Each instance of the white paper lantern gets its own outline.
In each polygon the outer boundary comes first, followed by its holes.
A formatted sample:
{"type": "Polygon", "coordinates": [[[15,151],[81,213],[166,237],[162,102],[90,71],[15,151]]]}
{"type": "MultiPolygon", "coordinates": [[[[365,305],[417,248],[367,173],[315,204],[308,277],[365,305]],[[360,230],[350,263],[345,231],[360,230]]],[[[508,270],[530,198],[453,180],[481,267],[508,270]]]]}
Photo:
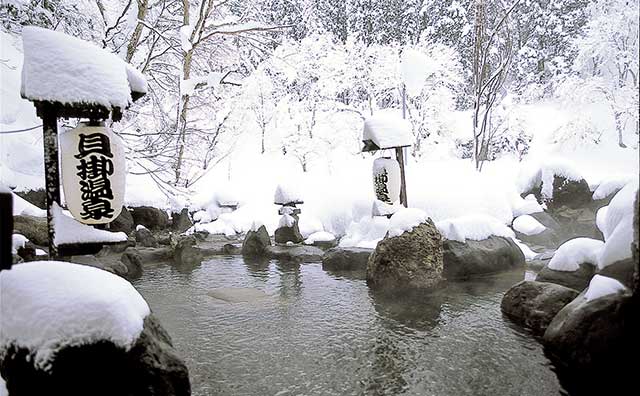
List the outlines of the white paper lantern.
{"type": "Polygon", "coordinates": [[[105,126],[91,126],[81,123],[78,127],[60,134],[59,139],[60,145],[62,182],[67,205],[74,218],[85,224],[103,224],[111,222],[120,214],[124,201],[126,170],[126,165],[123,144],[120,138],[105,126]]]}
{"type": "Polygon", "coordinates": [[[399,163],[394,159],[383,157],[375,160],[373,164],[373,175],[374,189],[377,199],[383,202],[391,204],[399,200],[401,187],[400,168],[399,163]]]}

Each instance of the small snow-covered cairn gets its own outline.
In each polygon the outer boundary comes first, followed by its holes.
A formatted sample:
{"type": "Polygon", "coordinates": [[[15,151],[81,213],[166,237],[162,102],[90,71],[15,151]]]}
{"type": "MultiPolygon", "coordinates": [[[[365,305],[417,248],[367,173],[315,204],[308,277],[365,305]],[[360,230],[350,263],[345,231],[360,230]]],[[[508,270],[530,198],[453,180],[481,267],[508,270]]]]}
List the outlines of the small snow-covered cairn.
{"type": "Polygon", "coordinates": [[[404,163],[404,157],[403,148],[411,146],[413,142],[410,123],[396,114],[392,111],[385,110],[365,120],[362,140],[364,144],[361,152],[372,152],[390,149],[395,150],[396,160],[386,157],[375,159],[373,166],[373,177],[376,196],[371,212],[375,216],[385,216],[389,217],[399,209],[399,205],[395,205],[398,199],[403,206],[407,208],[407,196],[404,163]]]}
{"type": "MultiPolygon", "coordinates": [[[[64,170],[62,174],[68,206],[75,219],[86,224],[106,224],[116,219],[122,207],[125,181],[124,150],[118,138],[100,122],[107,119],[120,121],[123,110],[135,100],[146,94],[147,84],[142,74],[113,54],[90,43],[55,31],[30,26],[23,29],[24,63],[22,73],[21,95],[35,104],[37,114],[43,121],[43,131],[46,195],[49,244],[49,255],[54,258],[63,255],[80,254],[85,247],[86,253],[99,249],[103,243],[112,243],[121,236],[109,236],[104,239],[91,232],[90,241],[83,240],[84,233],[69,235],[56,235],[63,232],[64,228],[56,227],[55,215],[61,206],[58,146],[60,140],[64,170]],[[57,124],[58,118],[73,118],[89,120],[75,130],[58,137],[57,124]],[[64,254],[62,244],[70,244],[64,254]]],[[[68,223],[61,215],[57,222],[68,223]]]]}
{"type": "Polygon", "coordinates": [[[276,188],[274,199],[274,203],[281,206],[278,213],[282,216],[274,235],[276,243],[285,243],[289,242],[296,243],[301,243],[304,239],[300,233],[298,223],[301,210],[296,206],[304,203],[302,195],[294,185],[290,184],[285,185],[281,184],[276,188]]]}

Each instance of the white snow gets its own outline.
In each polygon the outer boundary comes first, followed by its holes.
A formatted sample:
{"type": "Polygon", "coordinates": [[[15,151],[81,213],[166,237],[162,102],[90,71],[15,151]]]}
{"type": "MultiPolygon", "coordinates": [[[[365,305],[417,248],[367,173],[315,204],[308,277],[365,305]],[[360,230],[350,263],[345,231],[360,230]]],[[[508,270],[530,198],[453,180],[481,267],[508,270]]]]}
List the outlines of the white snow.
{"type": "Polygon", "coordinates": [[[127,63],[125,63],[126,66],[127,78],[131,91],[141,93],[148,93],[148,87],[147,80],[141,72],[131,65],[127,63]]]}
{"type": "Polygon", "coordinates": [[[632,216],[621,220],[611,234],[607,238],[603,249],[599,258],[598,265],[600,269],[604,268],[618,261],[632,257],[632,251],[631,246],[633,239],[633,221],[632,216]]]}
{"type": "Polygon", "coordinates": [[[2,331],[0,335],[0,357],[11,344],[34,352],[35,366],[46,370],[54,354],[63,347],[85,344],[99,340],[110,340],[115,344],[126,349],[131,347],[143,329],[143,320],[151,312],[146,302],[130,283],[118,276],[96,268],[66,262],[46,261],[36,261],[13,266],[11,270],[0,272],[0,316],[2,320],[2,331]]]}
{"type": "Polygon", "coordinates": [[[25,200],[16,194],[12,194],[13,196],[13,216],[22,215],[27,215],[37,217],[46,217],[46,210],[41,209],[25,200]]]}
{"type": "Polygon", "coordinates": [[[29,241],[24,235],[20,234],[13,234],[12,237],[12,254],[17,254],[17,250],[20,248],[24,248],[27,241],[28,242],[29,241]]]}
{"type": "Polygon", "coordinates": [[[292,216],[288,214],[284,214],[280,219],[279,224],[279,228],[285,227],[289,228],[294,226],[295,224],[295,218],[292,216]]]}
{"type": "Polygon", "coordinates": [[[604,235],[606,241],[609,234],[613,233],[618,224],[625,218],[632,218],[634,213],[634,207],[636,195],[638,188],[638,181],[634,181],[629,183],[618,192],[613,198],[608,206],[608,207],[604,221],[604,229],[601,229],[604,235]]]}
{"type": "Polygon", "coordinates": [[[633,181],[638,179],[638,176],[630,175],[617,175],[613,176],[610,176],[601,181],[598,186],[595,190],[592,196],[593,200],[597,200],[606,198],[612,194],[616,193],[629,183],[633,181]]]}
{"type": "Polygon", "coordinates": [[[121,242],[127,240],[127,235],[123,232],[111,232],[104,230],[100,230],[90,226],[81,223],[69,216],[65,215],[60,207],[56,203],[52,206],[53,216],[53,220],[55,231],[54,244],[58,246],[63,244],[84,243],[96,243],[121,242]]]}
{"type": "Polygon", "coordinates": [[[399,203],[395,203],[391,205],[377,199],[373,201],[372,210],[372,216],[385,216],[392,215],[400,210],[401,210],[405,207],[399,203]]]}
{"type": "Polygon", "coordinates": [[[1,376],[0,377],[0,396],[8,396],[8,392],[6,388],[5,382],[1,376]]]}
{"type": "Polygon", "coordinates": [[[594,265],[598,265],[599,257],[604,247],[604,242],[589,238],[576,238],[566,242],[559,247],[550,261],[548,265],[549,269],[557,271],[572,272],[578,270],[580,265],[586,263],[594,265]]]}
{"type": "Polygon", "coordinates": [[[334,235],[328,232],[322,231],[318,232],[316,232],[308,236],[306,240],[305,239],[305,244],[311,245],[312,244],[316,242],[330,242],[335,240],[336,239],[334,235]]]}
{"type": "Polygon", "coordinates": [[[180,37],[181,47],[184,52],[188,52],[192,49],[192,45],[190,41],[190,37],[193,31],[193,27],[189,25],[184,25],[180,27],[179,31],[180,37]]]}
{"type": "Polygon", "coordinates": [[[526,260],[529,261],[534,259],[538,254],[539,253],[534,252],[530,247],[516,238],[512,238],[512,239],[520,249],[524,255],[526,260]]]}
{"type": "Polygon", "coordinates": [[[520,198],[520,196],[516,194],[512,203],[513,213],[513,217],[518,217],[524,215],[529,215],[535,213],[543,212],[543,207],[536,201],[535,197],[531,194],[525,199],[520,198]],[[528,198],[533,196],[533,199],[528,198]]]}
{"type": "Polygon", "coordinates": [[[633,240],[633,220],[636,194],[638,189],[638,181],[634,180],[625,185],[613,198],[608,206],[600,209],[596,216],[596,220],[598,227],[602,232],[605,238],[605,245],[599,258],[598,267],[603,268],[616,262],[617,261],[626,259],[632,256],[631,244],[633,240]]]}
{"type": "Polygon", "coordinates": [[[514,219],[512,226],[514,230],[527,235],[536,235],[544,231],[547,228],[543,225],[533,217],[529,215],[521,215],[514,219]]]}
{"type": "Polygon", "coordinates": [[[385,217],[363,217],[360,221],[352,222],[346,230],[345,235],[340,241],[339,247],[347,247],[375,248],[380,240],[382,240],[389,229],[389,220],[385,217]]]}
{"type": "Polygon", "coordinates": [[[402,52],[400,65],[402,78],[406,88],[407,92],[410,96],[415,96],[419,95],[425,83],[427,76],[429,73],[429,67],[432,62],[428,56],[416,50],[409,48],[405,48],[402,52]]]}
{"type": "Polygon", "coordinates": [[[575,164],[568,160],[560,158],[551,158],[546,160],[543,164],[531,163],[524,164],[520,171],[518,178],[518,184],[519,192],[523,193],[541,185],[542,189],[541,193],[543,198],[548,199],[553,198],[553,184],[554,176],[561,176],[572,181],[578,181],[583,179],[583,175],[577,168],[575,164]]]}
{"type": "Polygon", "coordinates": [[[608,210],[608,206],[604,206],[604,207],[599,208],[596,213],[596,224],[597,228],[601,231],[605,238],[605,240],[608,236],[608,233],[604,230],[606,230],[606,219],[608,210]]]}
{"type": "Polygon", "coordinates": [[[108,108],[117,107],[126,108],[131,102],[129,76],[131,74],[136,88],[141,87],[140,76],[127,72],[126,63],[115,55],[88,42],[59,32],[27,25],[22,31],[24,52],[24,64],[22,72],[22,96],[31,100],[52,101],[68,104],[76,103],[99,104],[108,108]]]}
{"type": "Polygon", "coordinates": [[[470,215],[436,222],[437,227],[445,239],[453,240],[463,242],[469,239],[478,241],[486,239],[493,235],[511,238],[515,238],[513,231],[508,227],[495,218],[487,215],[470,215]]]}
{"type": "Polygon", "coordinates": [[[428,217],[424,211],[414,208],[402,208],[393,214],[390,219],[389,226],[388,237],[394,237],[398,236],[406,232],[410,232],[415,227],[427,221],[428,217]]]}
{"type": "Polygon", "coordinates": [[[588,288],[584,296],[584,298],[588,301],[594,300],[598,298],[613,294],[624,292],[627,288],[617,280],[612,278],[600,275],[595,275],[591,280],[588,288]]]}
{"type": "Polygon", "coordinates": [[[380,110],[372,116],[366,119],[364,123],[363,141],[370,140],[374,143],[381,149],[386,149],[394,147],[400,147],[411,146],[413,142],[412,126],[408,120],[402,118],[396,111],[388,110],[380,110]]]}
{"type": "Polygon", "coordinates": [[[147,229],[144,225],[138,224],[135,229],[137,231],[144,230],[142,229],[147,229]]]}
{"type": "Polygon", "coordinates": [[[286,183],[282,183],[277,186],[274,196],[274,204],[284,205],[290,203],[298,203],[304,201],[302,192],[298,184],[294,182],[290,182],[286,183]]]}

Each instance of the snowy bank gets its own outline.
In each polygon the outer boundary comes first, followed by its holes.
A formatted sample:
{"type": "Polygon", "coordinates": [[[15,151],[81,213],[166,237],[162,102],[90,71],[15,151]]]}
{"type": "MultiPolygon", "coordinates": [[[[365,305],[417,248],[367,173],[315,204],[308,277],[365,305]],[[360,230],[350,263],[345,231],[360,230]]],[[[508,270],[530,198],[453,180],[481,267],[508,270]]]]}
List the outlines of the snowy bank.
{"type": "Polygon", "coordinates": [[[604,247],[604,242],[589,238],[576,238],[566,242],[559,247],[550,261],[548,267],[553,270],[570,272],[577,271],[581,265],[586,263],[594,265],[598,264],[599,257],[604,247]]]}
{"type": "Polygon", "coordinates": [[[118,276],[96,268],[64,262],[48,261],[38,261],[15,265],[11,270],[0,272],[2,333],[0,331],[0,357],[11,346],[25,348],[34,353],[35,365],[45,370],[55,353],[65,347],[85,344],[101,340],[108,340],[125,349],[130,348],[142,331],[144,318],[150,313],[148,305],[130,283],[118,276]]]}

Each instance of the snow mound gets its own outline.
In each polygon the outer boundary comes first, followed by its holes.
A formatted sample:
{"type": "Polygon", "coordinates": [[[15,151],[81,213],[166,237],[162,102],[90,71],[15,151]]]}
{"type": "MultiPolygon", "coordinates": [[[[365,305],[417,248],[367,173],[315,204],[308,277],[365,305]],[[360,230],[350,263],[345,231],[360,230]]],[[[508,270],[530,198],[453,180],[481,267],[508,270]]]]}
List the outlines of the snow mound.
{"type": "Polygon", "coordinates": [[[88,42],[59,32],[32,26],[23,27],[24,66],[22,72],[22,85],[21,92],[23,97],[34,100],[59,102],[65,104],[81,103],[102,105],[108,108],[116,107],[125,108],[132,102],[131,88],[142,88],[144,79],[140,74],[127,69],[126,63],[115,55],[88,42]],[[132,80],[131,86],[129,80],[130,76],[132,80]]]}
{"type": "Polygon", "coordinates": [[[606,230],[606,218],[608,210],[608,206],[604,206],[604,207],[599,208],[596,213],[596,225],[598,229],[602,232],[606,240],[607,236],[608,238],[608,233],[604,230],[606,230]]]}
{"type": "Polygon", "coordinates": [[[428,217],[426,213],[420,209],[410,208],[403,208],[393,214],[393,215],[390,219],[388,235],[390,237],[396,237],[406,232],[410,232],[413,228],[427,221],[428,217]]]}
{"type": "Polygon", "coordinates": [[[312,244],[316,242],[330,242],[335,240],[336,239],[334,235],[330,233],[325,231],[320,231],[322,232],[316,232],[312,234],[305,240],[305,244],[312,244]]]}
{"type": "Polygon", "coordinates": [[[27,241],[28,242],[29,241],[24,235],[20,234],[13,234],[12,237],[12,254],[17,254],[17,250],[20,248],[24,248],[27,241]]]}
{"type": "Polygon", "coordinates": [[[46,217],[46,211],[37,207],[19,196],[15,194],[12,194],[13,198],[13,216],[21,215],[25,215],[37,217],[46,217]]]}
{"type": "Polygon", "coordinates": [[[608,177],[600,182],[600,183],[594,192],[592,198],[595,200],[603,199],[619,191],[632,181],[637,180],[637,176],[629,175],[619,175],[608,177]]]}
{"type": "Polygon", "coordinates": [[[627,288],[617,280],[612,278],[600,275],[595,275],[591,280],[588,288],[584,296],[587,301],[590,301],[602,297],[613,294],[624,292],[627,288]]]}
{"type": "Polygon", "coordinates": [[[382,240],[389,230],[389,226],[390,220],[385,217],[379,217],[364,217],[359,221],[355,221],[349,224],[345,234],[341,239],[339,246],[344,247],[376,248],[379,241],[382,240]]]}
{"type": "Polygon", "coordinates": [[[561,159],[553,159],[541,165],[535,165],[529,164],[522,167],[517,181],[519,192],[524,193],[541,186],[541,194],[544,199],[553,199],[553,181],[555,176],[560,176],[572,181],[578,181],[584,178],[583,176],[571,162],[561,159]]]}
{"type": "Polygon", "coordinates": [[[123,232],[111,232],[104,230],[100,230],[90,226],[80,223],[71,217],[64,214],[62,209],[56,203],[52,206],[53,216],[53,220],[55,231],[54,244],[57,246],[64,244],[85,243],[101,243],[122,242],[127,240],[127,235],[123,232]]]}
{"type": "Polygon", "coordinates": [[[521,215],[514,220],[512,225],[514,230],[523,234],[528,235],[536,235],[544,231],[547,228],[539,222],[533,217],[529,215],[521,215]]]}
{"type": "Polygon", "coordinates": [[[437,227],[445,239],[453,240],[463,242],[469,239],[478,241],[486,239],[493,235],[510,238],[515,238],[513,231],[508,227],[495,218],[487,215],[470,215],[436,222],[437,227]]]}
{"type": "Polygon", "coordinates": [[[538,256],[538,253],[534,252],[531,248],[516,238],[512,238],[512,239],[520,249],[525,257],[525,260],[528,261],[532,260],[538,256]]]}
{"type": "Polygon", "coordinates": [[[513,217],[518,217],[524,215],[529,215],[535,213],[543,212],[543,207],[535,200],[535,196],[533,199],[523,199],[518,196],[519,200],[515,200],[512,202],[513,212],[513,217]]]}
{"type": "Polygon", "coordinates": [[[579,269],[580,264],[587,263],[594,265],[598,264],[600,254],[604,246],[604,242],[589,238],[576,238],[566,242],[560,246],[548,264],[548,268],[556,271],[573,272],[579,269]]]}
{"type": "Polygon", "coordinates": [[[600,269],[602,269],[618,261],[632,257],[632,251],[631,246],[633,239],[633,221],[631,217],[624,219],[618,224],[613,232],[607,238],[603,249],[599,258],[598,265],[600,269]]]}
{"type": "Polygon", "coordinates": [[[34,353],[36,367],[46,370],[55,353],[64,347],[84,344],[100,340],[109,340],[122,348],[129,349],[141,333],[144,319],[151,312],[146,302],[130,283],[118,276],[96,268],[64,262],[48,261],[35,261],[14,266],[11,270],[0,272],[0,289],[2,293],[2,303],[0,307],[0,316],[2,320],[2,331],[0,335],[0,357],[4,354],[10,345],[26,348],[34,353]]]}
{"type": "Polygon", "coordinates": [[[615,229],[622,220],[626,218],[633,218],[636,193],[638,189],[638,181],[634,181],[629,183],[618,192],[613,198],[608,206],[608,207],[604,221],[604,229],[602,231],[606,239],[615,229]]]}
{"type": "Polygon", "coordinates": [[[274,204],[284,205],[290,203],[300,203],[304,201],[302,192],[300,190],[298,184],[294,183],[289,183],[285,184],[279,184],[276,189],[274,196],[274,204]]]}
{"type": "Polygon", "coordinates": [[[362,140],[365,141],[369,140],[378,146],[379,149],[385,149],[395,147],[400,147],[411,146],[413,143],[412,127],[409,121],[401,118],[397,111],[387,110],[382,110],[365,120],[362,140]]]}

